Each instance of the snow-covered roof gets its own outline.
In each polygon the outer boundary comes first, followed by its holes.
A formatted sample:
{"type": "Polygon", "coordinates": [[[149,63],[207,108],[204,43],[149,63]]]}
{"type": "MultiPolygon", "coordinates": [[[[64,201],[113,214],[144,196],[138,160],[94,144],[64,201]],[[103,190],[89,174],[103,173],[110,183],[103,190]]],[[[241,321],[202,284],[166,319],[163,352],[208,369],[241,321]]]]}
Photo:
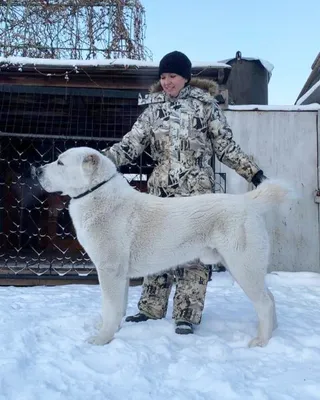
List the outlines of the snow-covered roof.
{"type": "Polygon", "coordinates": [[[228,106],[227,110],[238,111],[307,111],[320,110],[320,104],[312,103],[314,104],[302,105],[257,105],[253,104],[245,105],[232,105],[228,106]]]}
{"type": "MultiPolygon", "coordinates": [[[[269,80],[271,78],[273,69],[274,69],[274,65],[272,64],[268,61],[260,58],[248,57],[241,57],[242,60],[253,61],[260,61],[260,62],[267,71],[269,76],[269,80]]],[[[236,58],[229,58],[231,59],[222,60],[221,63],[227,63],[235,59],[236,58]]]]}
{"type": "MultiPolygon", "coordinates": [[[[125,68],[158,68],[159,63],[152,61],[136,60],[123,58],[119,59],[97,59],[87,60],[65,59],[50,59],[40,58],[18,57],[11,56],[13,57],[0,57],[0,64],[23,65],[41,66],[80,67],[106,67],[119,66],[125,68]]],[[[231,68],[229,64],[213,61],[196,61],[192,62],[193,68],[231,68]]]]}
{"type": "Polygon", "coordinates": [[[301,90],[296,100],[296,104],[308,104],[316,102],[316,103],[320,103],[320,91],[319,87],[317,83],[320,79],[320,52],[319,52],[311,66],[311,72],[301,90]]]}
{"type": "Polygon", "coordinates": [[[297,105],[309,104],[313,102],[315,102],[320,103],[320,80],[314,84],[304,95],[299,98],[296,102],[297,105]]]}

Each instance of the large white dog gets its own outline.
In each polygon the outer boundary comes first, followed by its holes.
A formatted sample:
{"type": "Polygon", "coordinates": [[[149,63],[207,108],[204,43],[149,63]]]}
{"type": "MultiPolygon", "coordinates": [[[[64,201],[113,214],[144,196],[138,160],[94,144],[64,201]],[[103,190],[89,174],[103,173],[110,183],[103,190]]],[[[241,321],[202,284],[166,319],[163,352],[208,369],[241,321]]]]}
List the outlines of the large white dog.
{"type": "Polygon", "coordinates": [[[96,267],[102,294],[102,325],[98,335],[90,339],[91,343],[102,345],[111,341],[120,324],[126,308],[127,284],[129,278],[154,274],[198,258],[205,264],[212,264],[221,260],[252,302],[258,315],[259,323],[257,336],[249,342],[249,346],[266,346],[277,324],[274,298],[265,285],[265,278],[268,264],[269,240],[262,214],[273,206],[284,202],[289,195],[289,191],[276,182],[266,180],[255,190],[242,195],[220,194],[211,194],[179,198],[160,198],[139,192],[131,187],[109,159],[93,149],[85,147],[78,147],[66,151],[54,162],[37,168],[35,172],[42,187],[49,192],[60,192],[71,197],[69,210],[79,241],[96,267]]]}

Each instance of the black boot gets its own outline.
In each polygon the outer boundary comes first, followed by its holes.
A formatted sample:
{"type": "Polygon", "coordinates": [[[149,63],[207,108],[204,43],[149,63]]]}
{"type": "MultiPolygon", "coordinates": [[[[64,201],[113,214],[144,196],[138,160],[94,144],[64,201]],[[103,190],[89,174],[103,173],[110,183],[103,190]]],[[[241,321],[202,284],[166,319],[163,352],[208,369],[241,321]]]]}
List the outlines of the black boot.
{"type": "Polygon", "coordinates": [[[140,312],[135,315],[126,317],[125,321],[128,322],[143,322],[148,320],[152,318],[140,312]]]}
{"type": "Polygon", "coordinates": [[[184,321],[178,321],[177,320],[176,325],[175,333],[184,335],[189,334],[193,334],[193,326],[191,323],[184,321]]]}

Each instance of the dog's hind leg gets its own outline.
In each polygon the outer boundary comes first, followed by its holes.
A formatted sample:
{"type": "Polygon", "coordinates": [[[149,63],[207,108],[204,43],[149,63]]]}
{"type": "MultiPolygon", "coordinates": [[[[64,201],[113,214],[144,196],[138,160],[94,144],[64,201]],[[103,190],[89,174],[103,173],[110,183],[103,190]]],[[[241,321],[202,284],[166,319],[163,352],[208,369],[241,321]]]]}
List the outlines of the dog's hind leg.
{"type": "Polygon", "coordinates": [[[252,254],[248,251],[234,251],[225,255],[225,261],[231,274],[252,302],[257,313],[259,322],[257,336],[249,342],[249,347],[260,346],[262,347],[266,345],[271,337],[273,331],[276,327],[276,313],[275,304],[273,296],[265,284],[265,276],[267,268],[268,258],[268,252],[262,249],[259,249],[259,254],[252,254]]]}
{"type": "Polygon", "coordinates": [[[122,314],[123,318],[126,314],[127,307],[128,301],[129,284],[130,282],[129,278],[127,278],[126,281],[124,296],[123,310],[122,314]]]}
{"type": "Polygon", "coordinates": [[[276,307],[274,297],[271,291],[267,288],[268,295],[269,295],[272,301],[273,305],[273,330],[275,330],[278,326],[277,318],[276,307]]]}

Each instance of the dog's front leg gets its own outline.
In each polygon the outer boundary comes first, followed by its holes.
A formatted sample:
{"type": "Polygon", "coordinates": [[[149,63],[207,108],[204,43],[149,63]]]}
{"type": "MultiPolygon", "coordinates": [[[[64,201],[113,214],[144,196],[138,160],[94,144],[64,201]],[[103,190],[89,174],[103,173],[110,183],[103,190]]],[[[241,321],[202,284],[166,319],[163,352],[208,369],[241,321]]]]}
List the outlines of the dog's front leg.
{"type": "Polygon", "coordinates": [[[109,268],[104,266],[103,268],[97,268],[102,297],[102,325],[97,335],[88,339],[91,344],[102,345],[109,343],[113,338],[120,325],[124,310],[126,306],[125,304],[127,279],[119,273],[120,267],[116,272],[114,268],[109,268]]]}

